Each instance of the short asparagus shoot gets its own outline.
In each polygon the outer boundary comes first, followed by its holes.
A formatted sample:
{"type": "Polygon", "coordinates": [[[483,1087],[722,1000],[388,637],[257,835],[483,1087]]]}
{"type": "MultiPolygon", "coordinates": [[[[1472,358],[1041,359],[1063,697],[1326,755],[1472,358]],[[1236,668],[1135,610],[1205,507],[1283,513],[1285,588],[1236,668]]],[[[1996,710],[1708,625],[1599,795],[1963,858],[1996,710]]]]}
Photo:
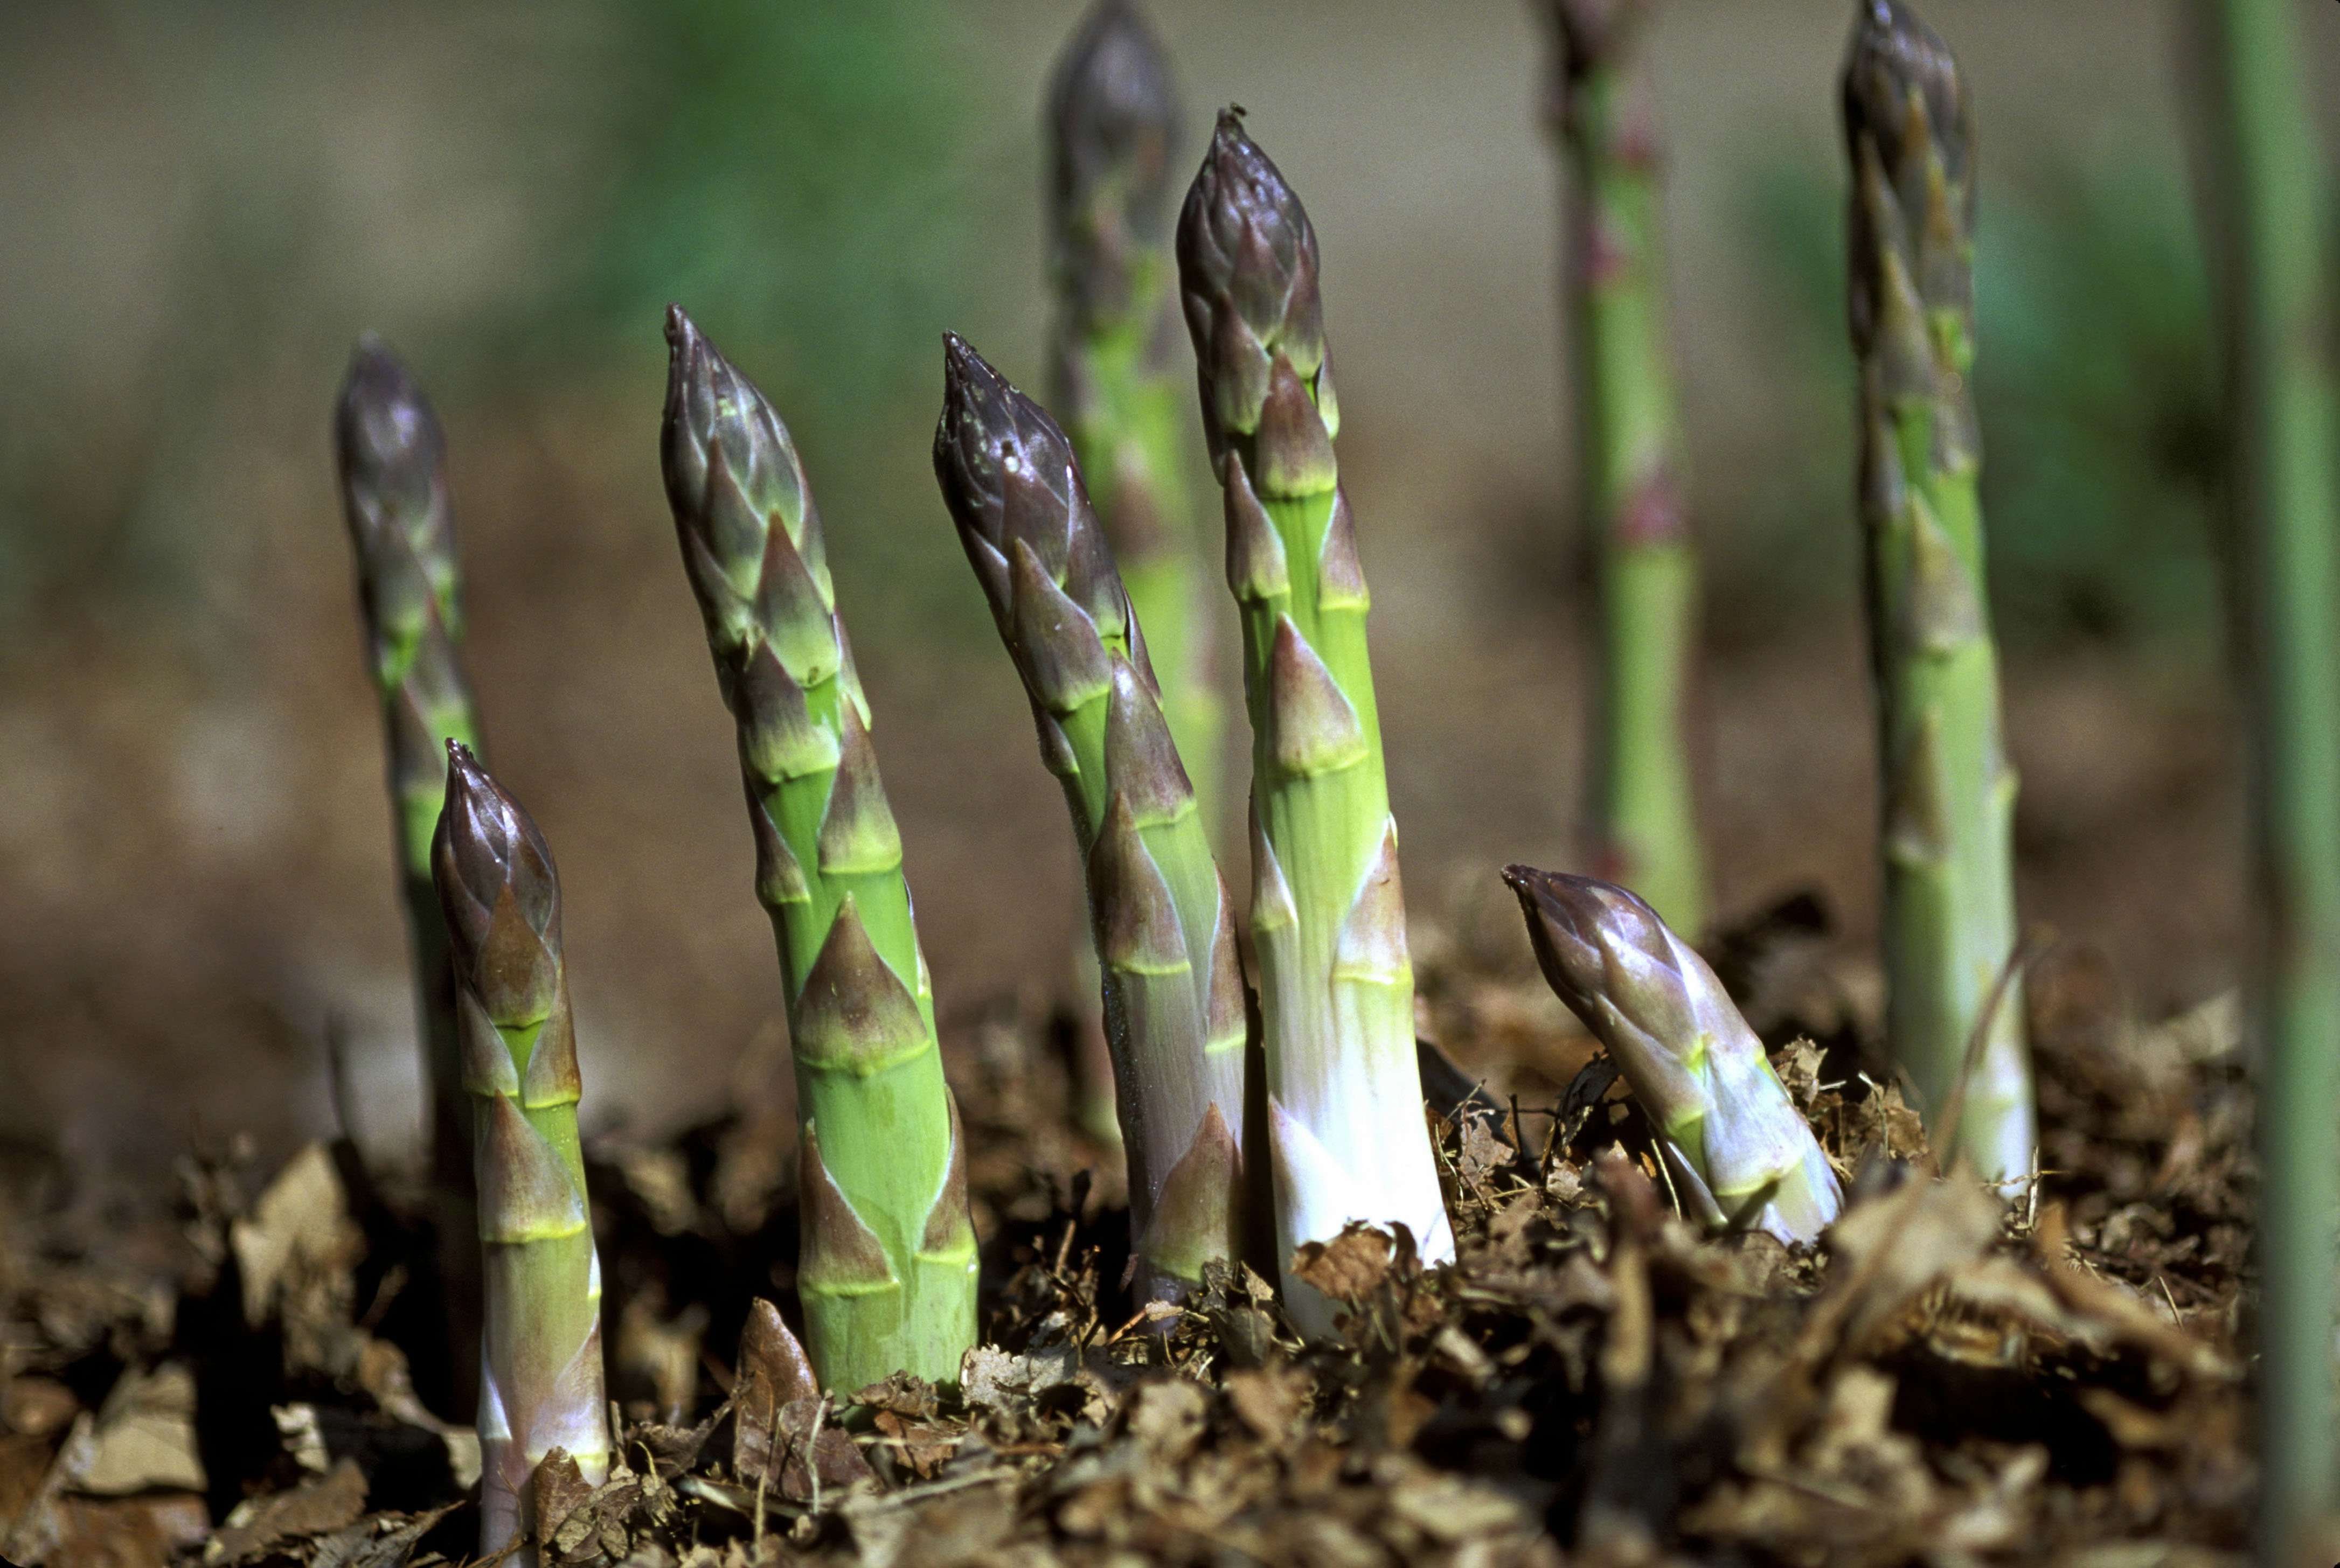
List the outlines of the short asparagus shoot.
{"type": "MultiPolygon", "coordinates": [[[[591,1485],[605,1478],[610,1458],[600,1334],[601,1285],[576,1117],[581,1089],[562,951],[560,883],[548,845],[531,818],[459,742],[450,742],[445,801],[432,854],[432,869],[451,942],[457,988],[461,1084],[471,1101],[485,1315],[481,1353],[481,1555],[491,1555],[533,1535],[532,1475],[552,1450],[564,1450],[591,1485]]],[[[536,1553],[523,1544],[511,1561],[534,1568],[536,1553]]]]}
{"type": "Polygon", "coordinates": [[[1810,1127],[1770,1066],[1763,1048],[1705,961],[1637,894],[1609,883],[1514,864],[1502,873],[1520,901],[1538,962],[1552,988],[1602,1044],[1657,1132],[1672,1184],[1689,1217],[1710,1229],[1759,1228],[1789,1244],[1810,1244],[1836,1218],[1842,1206],[1840,1185],[1810,1127]]]}
{"type": "Polygon", "coordinates": [[[1032,703],[1045,762],[1063,784],[1084,862],[1131,1184],[1132,1229],[1146,1297],[1177,1300],[1200,1281],[1204,1264],[1235,1257],[1244,1234],[1247,1021],[1234,910],[1212,852],[1210,829],[1179,756],[1143,635],[1064,430],[955,335],[945,341],[945,402],[935,442],[935,469],[966,549],[1032,703]]]}
{"type": "Polygon", "coordinates": [[[820,523],[793,441],[768,401],[675,309],[669,313],[669,380],[662,443],[665,480],[688,577],[700,606],[721,693],[733,716],[757,857],[756,891],[772,921],[780,955],[798,1096],[802,1249],[798,1280],[813,1364],[826,1387],[847,1397],[904,1369],[934,1382],[954,1381],[976,1333],[977,1248],[966,1189],[966,1149],[937,1045],[931,979],[916,932],[900,836],[879,776],[868,709],[836,606],[820,523]]]}
{"type": "Polygon", "coordinates": [[[1549,0],[1556,55],[1552,119],[1567,156],[1566,264],[1581,512],[1596,552],[1600,670],[1591,742],[1591,864],[1600,873],[1646,897],[1673,929],[1695,940],[1702,926],[1705,892],[1688,731],[1697,634],[1697,564],[1685,510],[1683,440],[1675,388],[1661,239],[1661,188],[1652,80],[1642,45],[1654,0],[1549,0]]]}
{"type": "Polygon", "coordinates": [[[1852,177],[1849,227],[1849,318],[1859,365],[1860,512],[1865,532],[1873,673],[1879,705],[1888,1045],[1909,1073],[1927,1118],[1939,1119],[1964,1085],[1955,1148],[1936,1150],[1946,1166],[1962,1158],[1986,1180],[2018,1179],[2033,1166],[2035,1115],[2019,977],[1989,1006],[2017,945],[2011,837],[2017,783],[2003,749],[1996,653],[1989,628],[1978,483],[1979,445],[1972,395],[1974,159],[1970,105],[1956,64],[1944,43],[1899,0],[1860,0],[1840,97],[1852,177]],[[1985,1032],[1968,1074],[1968,1046],[1978,1027],[1985,1032]]]}
{"type": "Polygon", "coordinates": [[[1322,328],[1316,234],[1284,176],[1225,112],[1183,209],[1177,237],[1183,304],[1196,353],[1205,434],[1225,494],[1227,575],[1244,625],[1245,697],[1253,729],[1253,929],[1258,955],[1278,1239],[1288,1305],[1305,1327],[1330,1327],[1331,1307],[1288,1268],[1302,1242],[1332,1240],[1351,1219],[1408,1226],[1426,1261],[1451,1259],[1453,1245],[1425,1124],[1413,1028],[1413,981],[1365,627],[1370,599],[1334,449],[1340,419],[1322,328]]]}

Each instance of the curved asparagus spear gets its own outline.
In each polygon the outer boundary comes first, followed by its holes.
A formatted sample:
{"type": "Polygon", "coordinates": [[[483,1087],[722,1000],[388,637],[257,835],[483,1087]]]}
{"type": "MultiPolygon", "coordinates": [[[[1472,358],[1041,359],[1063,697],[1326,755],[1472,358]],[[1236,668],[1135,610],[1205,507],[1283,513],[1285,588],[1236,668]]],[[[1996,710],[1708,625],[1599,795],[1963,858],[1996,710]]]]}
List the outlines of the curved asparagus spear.
{"type": "Polygon", "coordinates": [[[2340,1082],[2340,606],[2335,600],[2335,524],[2340,520],[2340,470],[2329,324],[2334,285],[2326,173],[2301,60],[2297,20],[2282,0],[2201,0],[2196,7],[2214,176],[2204,194],[2218,253],[2228,377],[2236,583],[2251,758],[2251,847],[2256,908],[2252,1020],[2261,1048],[2256,1119],[2261,1198],[2255,1251],[2261,1284],[2256,1448],[2261,1468],[2256,1561],[2276,1568],[2315,1561],[2335,1503],[2334,1215],[2340,1208],[2340,1154],[2333,1113],[2340,1082]]]}
{"type": "Polygon", "coordinates": [[[1550,0],[1557,49],[1552,121],[1571,157],[1568,212],[1569,289],[1583,518],[1597,540],[1601,682],[1591,749],[1592,863],[1603,875],[1635,888],[1675,929],[1694,938],[1702,925],[1705,890],[1686,730],[1697,618],[1697,565],[1683,510],[1683,452],[1669,338],[1660,241],[1660,159],[1653,134],[1654,94],[1641,42],[1652,0],[1550,0]]]}
{"type": "Polygon", "coordinates": [[[1711,1228],[1750,1225],[1790,1243],[1811,1243],[1842,1208],[1839,1184],[1812,1133],[1772,1070],[1762,1047],[1704,961],[1640,896],[1609,883],[1513,864],[1502,874],[1520,900],[1540,966],[1556,993],[1602,1043],[1660,1134],[1677,1191],[1693,1218],[1711,1228]]]}
{"type": "MultiPolygon", "coordinates": [[[[1948,47],[1898,0],[1862,0],[1842,83],[1843,118],[1853,175],[1849,229],[1851,333],[1860,360],[1861,472],[1859,500],[1868,544],[1868,587],[1882,764],[1889,1043],[1910,1075],[1928,1116],[1939,1117],[1955,1093],[1977,1024],[2016,943],[2011,835],[2016,781],[2003,754],[1995,651],[1989,632],[1978,490],[1978,443],[1972,399],[1972,132],[1966,94],[1948,47]]],[[[2032,1167],[2035,1125],[2020,986],[2010,985],[1992,1015],[1964,1097],[1956,1148],[1987,1179],[2019,1177],[2032,1167]]]]}
{"type": "Polygon", "coordinates": [[[966,1195],[965,1149],[937,1044],[930,980],[917,938],[898,833],[879,779],[867,709],[834,601],[820,525],[791,439],[767,400],[675,309],[669,311],[670,374],[662,442],[665,479],[688,574],[703,614],[720,687],[738,725],[739,755],[758,852],[757,891],[773,922],[780,952],[802,1122],[799,1185],[804,1232],[799,1281],[813,1364],[827,1386],[848,1395],[903,1368],[933,1381],[952,1381],[975,1336],[976,1246],[966,1195]]]}
{"type": "Polygon", "coordinates": [[[441,429],[429,402],[386,344],[369,333],[356,346],[336,409],[334,435],[344,510],[354,549],[371,662],[383,706],[389,777],[427,1079],[427,1137],[445,1292],[457,1408],[468,1412],[473,1391],[471,1349],[479,1324],[468,1107],[460,1075],[453,982],[449,969],[447,932],[431,879],[431,845],[445,791],[447,741],[478,745],[472,699],[458,651],[461,633],[454,539],[441,429]]]}
{"type": "MultiPolygon", "coordinates": [[[[1254,733],[1252,922],[1258,952],[1281,1261],[1304,1241],[1331,1239],[1351,1218],[1408,1225],[1428,1261],[1450,1258],[1453,1246],[1425,1128],[1413,1030],[1413,978],[1365,632],[1368,596],[1333,447],[1339,419],[1323,336],[1315,235],[1299,202],[1233,113],[1225,112],[1181,215],[1177,241],[1184,308],[1196,351],[1205,430],[1225,494],[1227,572],[1244,628],[1246,698],[1254,733]]],[[[1285,1296],[1305,1324],[1326,1326],[1330,1307],[1302,1282],[1287,1277],[1285,1296]]]]}
{"type": "Polygon", "coordinates": [[[1246,1021],[1231,906],[1210,847],[1210,834],[1166,721],[1145,643],[1064,431],[955,335],[946,337],[945,400],[934,446],[937,478],[1034,707],[1044,760],[1062,782],[1084,856],[1124,1133],[1130,1161],[1133,1239],[1153,1296],[1175,1300],[1200,1279],[1204,1262],[1236,1257],[1242,1234],[1246,1021]]]}
{"type": "MultiPolygon", "coordinates": [[[[482,1462],[481,1555],[491,1555],[531,1532],[530,1477],[551,1449],[565,1449],[590,1484],[604,1479],[610,1459],[600,1326],[600,1275],[591,1231],[576,1110],[581,1090],[561,948],[560,885],[548,846],[533,822],[460,742],[450,742],[445,802],[431,861],[451,943],[458,993],[461,1084],[473,1100],[474,1153],[485,1287],[479,1428],[482,1462]]],[[[515,1561],[533,1568],[535,1553],[523,1547],[515,1561]]]]}
{"type": "Polygon", "coordinates": [[[1172,153],[1181,120],[1165,51],[1132,0],[1098,0],[1058,62],[1049,99],[1052,267],[1057,295],[1053,396],[1084,475],[1096,480],[1092,498],[1132,606],[1147,632],[1165,716],[1207,823],[1215,826],[1221,715],[1211,673],[1209,613],[1201,587],[1185,468],[1187,430],[1172,360],[1174,336],[1169,247],[1172,153]]]}

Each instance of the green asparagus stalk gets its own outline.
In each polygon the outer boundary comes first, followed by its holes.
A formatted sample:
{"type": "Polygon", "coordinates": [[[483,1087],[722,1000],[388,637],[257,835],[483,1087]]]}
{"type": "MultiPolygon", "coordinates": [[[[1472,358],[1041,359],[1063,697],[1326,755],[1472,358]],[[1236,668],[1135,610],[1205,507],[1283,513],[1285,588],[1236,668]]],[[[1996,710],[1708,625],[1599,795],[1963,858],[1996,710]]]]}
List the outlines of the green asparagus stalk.
{"type": "Polygon", "coordinates": [[[1424,1123],[1413,1027],[1413,975],[1365,629],[1369,597],[1334,450],[1339,414],[1323,336],[1316,237],[1298,200],[1232,112],[1222,113],[1176,233],[1183,304],[1197,355],[1205,429],[1225,497],[1227,573],[1244,626],[1246,700],[1254,733],[1252,922],[1258,954],[1266,1060],[1268,1133],[1286,1298],[1305,1326],[1329,1326],[1330,1305],[1289,1272],[1298,1245],[1334,1238],[1350,1219],[1409,1226],[1426,1260],[1450,1258],[1453,1247],[1424,1123]]]}
{"type": "Polygon", "coordinates": [[[2230,390],[2238,606],[2251,747],[2252,851],[2258,916],[2252,1009],[2262,1048],[2257,1134],[2260,1149],[2258,1447],[2261,1484],[2258,1560],[2272,1568],[2331,1562],[2335,1527],[2334,1222],[2340,1214],[2340,1140],[2334,1118],[2340,1086],[2340,606],[2335,606],[2335,524],[2340,524],[2330,306],[2335,280],[2327,247],[2329,201],[2290,8],[2279,0],[2204,0],[2202,60],[2216,113],[2207,210],[2216,222],[2230,390]]]}
{"type": "Polygon", "coordinates": [[[1675,930],[1695,938],[1702,924],[1705,889],[1687,735],[1697,616],[1697,565],[1683,507],[1683,448],[1671,361],[1661,255],[1660,157],[1654,136],[1654,92],[1641,43],[1653,0],[1549,0],[1557,44],[1553,120],[1572,167],[1567,199],[1568,289],[1582,517],[1596,540],[1601,656],[1599,695],[1591,737],[1591,862],[1600,874],[1635,888],[1675,930]]]}
{"type": "MultiPolygon", "coordinates": [[[[490,1555],[532,1535],[532,1474],[551,1450],[564,1449],[591,1485],[605,1478],[610,1459],[600,1322],[601,1282],[590,1221],[576,1109],[581,1090],[561,946],[560,882],[546,842],[529,815],[459,742],[449,741],[445,804],[431,860],[451,945],[457,988],[461,1083],[471,1099],[485,1322],[481,1352],[481,1555],[490,1555]]],[[[523,1545],[514,1561],[534,1568],[535,1553],[523,1545]]]]}
{"type": "MultiPolygon", "coordinates": [[[[1175,340],[1168,250],[1171,160],[1181,120],[1165,52],[1132,0],[1097,0],[1057,61],[1048,100],[1050,268],[1056,298],[1051,399],[1071,437],[1129,598],[1148,636],[1165,715],[1209,827],[1221,824],[1217,783],[1222,720],[1214,672],[1212,627],[1201,585],[1185,468],[1187,430],[1171,358],[1175,340]]],[[[1084,942],[1080,962],[1086,1001],[1076,1008],[1076,1071],[1084,1126],[1106,1142],[1119,1141],[1115,1088],[1092,950],[1084,942]]]]}
{"type": "Polygon", "coordinates": [[[472,698],[458,651],[461,634],[454,540],[441,429],[429,403],[388,346],[369,333],[357,345],[336,409],[335,440],[345,513],[353,545],[372,671],[382,697],[400,867],[427,1074],[426,1129],[458,1409],[468,1412],[474,1394],[470,1350],[478,1332],[478,1278],[467,1099],[462,1089],[447,931],[432,883],[431,844],[446,784],[446,742],[478,745],[472,698]]]}
{"type": "Polygon", "coordinates": [[[1842,113],[1852,171],[1849,231],[1849,318],[1860,365],[1861,514],[1867,537],[1868,587],[1880,735],[1889,1042],[1910,1077],[1927,1116],[1938,1119],[1956,1095],[1978,1026],[1986,1030],[1965,1090],[1954,1150],[1987,1178],[2018,1178],[2032,1167],[2036,1128],[2019,984],[2010,984],[1985,1024],[1985,1010],[2016,945],[2011,837],[2016,780],[2003,753],[1996,656],[1988,623],[1972,375],[1973,137],[1967,95],[1949,50],[1899,0],[1861,0],[1842,84],[1842,113]]]}
{"type": "Polygon", "coordinates": [[[1831,1166],[1773,1070],[1760,1044],[1705,961],[1638,895],[1608,883],[1513,864],[1502,873],[1521,902],[1538,962],[1552,989],[1604,1046],[1658,1132],[1674,1188],[1692,1218],[1712,1229],[1752,1228],[1795,1245],[1813,1242],[1841,1209],[1841,1192],[1831,1166]]]}
{"type": "Polygon", "coordinates": [[[935,441],[935,469],[966,549],[1033,705],[1044,760],[1062,783],[1083,854],[1131,1182],[1133,1243],[1150,1297],[1175,1301],[1200,1283],[1204,1263],[1237,1257],[1243,1233],[1246,1031],[1244,983],[1229,900],[1211,849],[1211,835],[1170,730],[1140,623],[1116,570],[1070,443],[1057,423],[954,335],[946,337],[944,406],[935,441]]]}
{"type": "Polygon", "coordinates": [[[757,852],[757,891],[774,924],[783,971],[802,1126],[799,1183],[804,1233],[798,1281],[813,1363],[826,1387],[848,1395],[905,1368],[928,1380],[953,1381],[975,1336],[977,1252],[966,1190],[966,1149],[937,1050],[930,978],[917,941],[898,833],[880,782],[866,705],[835,603],[821,528],[793,442],[768,402],[674,309],[668,315],[670,374],[662,443],[665,478],[688,575],[700,606],[721,691],[734,716],[757,852]]]}

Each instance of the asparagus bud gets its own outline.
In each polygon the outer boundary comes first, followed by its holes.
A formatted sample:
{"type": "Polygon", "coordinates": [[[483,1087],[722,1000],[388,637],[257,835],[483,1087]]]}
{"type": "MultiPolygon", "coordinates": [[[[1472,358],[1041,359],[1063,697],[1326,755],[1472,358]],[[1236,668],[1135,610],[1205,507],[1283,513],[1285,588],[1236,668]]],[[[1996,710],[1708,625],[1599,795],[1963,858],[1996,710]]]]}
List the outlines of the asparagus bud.
{"type": "MultiPolygon", "coordinates": [[[[1246,698],[1254,732],[1252,921],[1259,958],[1280,1255],[1286,1265],[1301,1242],[1333,1239],[1352,1218],[1410,1227],[1427,1261],[1450,1258],[1453,1247],[1423,1119],[1413,1030],[1413,980],[1365,630],[1368,596],[1334,450],[1339,419],[1321,323],[1316,238],[1299,201],[1233,113],[1225,113],[1182,212],[1177,238],[1183,305],[1196,353],[1205,425],[1225,497],[1227,572],[1244,622],[1246,698]]],[[[1329,1326],[1330,1305],[1287,1273],[1285,1296],[1306,1326],[1329,1326]]]]}
{"type": "Polygon", "coordinates": [[[1549,0],[1556,51],[1552,119],[1568,157],[1567,269],[1583,517],[1597,543],[1600,688],[1590,747],[1591,862],[1601,874],[1636,888],[1677,928],[1694,936],[1701,924],[1704,890],[1686,729],[1696,640],[1697,571],[1684,510],[1682,442],[1671,353],[1661,243],[1661,162],[1654,134],[1654,94],[1641,43],[1652,0],[1549,0]]]}
{"type": "Polygon", "coordinates": [[[934,447],[937,478],[1033,705],[1044,760],[1063,784],[1085,863],[1131,1182],[1133,1237],[1152,1295],[1175,1300],[1200,1280],[1204,1263],[1234,1257],[1242,1228],[1246,1023],[1231,908],[1132,608],[1106,544],[1070,443],[1053,419],[954,335],[946,337],[945,401],[934,447]]]}
{"type": "Polygon", "coordinates": [[[390,349],[370,333],[357,344],[336,409],[333,432],[345,514],[354,548],[370,660],[382,704],[390,788],[428,1086],[426,1121],[458,1407],[470,1409],[469,1356],[478,1325],[468,1107],[461,1081],[453,982],[449,970],[447,932],[431,879],[431,847],[446,786],[445,743],[478,744],[472,699],[458,651],[461,634],[455,549],[441,432],[428,401],[390,349]]]}
{"type": "Polygon", "coordinates": [[[825,1386],[849,1394],[904,1369],[933,1381],[953,1380],[976,1333],[976,1244],[966,1195],[965,1150],[937,1045],[930,979],[917,942],[898,833],[879,779],[867,708],[838,614],[818,516],[792,441],[768,402],[674,309],[669,313],[670,375],[662,443],[665,478],[687,572],[702,611],[720,689],[733,715],[757,853],[757,891],[773,922],[781,958],[800,1108],[801,1291],[812,1360],[825,1386]]]}
{"type": "MultiPolygon", "coordinates": [[[[450,742],[445,803],[431,860],[451,942],[458,998],[461,1083],[473,1102],[474,1155],[484,1280],[479,1430],[482,1458],[481,1555],[491,1555],[532,1534],[530,1476],[552,1448],[565,1449],[590,1484],[604,1479],[610,1458],[600,1326],[600,1277],[590,1226],[576,1110],[581,1090],[561,946],[560,887],[549,848],[533,822],[460,742],[450,742]]],[[[533,1568],[535,1553],[522,1545],[515,1561],[533,1568]]]]}
{"type": "MultiPolygon", "coordinates": [[[[2016,942],[2011,843],[2016,781],[2003,754],[1996,657],[1988,624],[1978,478],[1979,451],[1971,390],[1974,348],[1972,128],[1966,93],[1948,47],[1899,0],[1861,0],[1842,82],[1842,115],[1853,174],[1849,222],[1849,318],[1860,370],[1860,508],[1865,532],[1873,669],[1879,705],[1889,1043],[1909,1072],[1927,1115],[1939,1117],[1953,1098],[1975,1033],[2016,942]]],[[[2018,1178],[2032,1166],[2035,1122],[2019,988],[2011,987],[1990,1014],[1957,1127],[1957,1148],[1986,1178],[2018,1178]]]]}
{"type": "Polygon", "coordinates": [[[1513,864],[1503,874],[1521,902],[1540,966],[1556,993],[1603,1044],[1656,1129],[1677,1190],[1694,1218],[1712,1228],[1751,1225],[1790,1243],[1810,1243],[1842,1207],[1839,1182],[1808,1125],[1770,1067],[1764,1050],[1706,962],[1636,894],[1607,883],[1513,864]]]}

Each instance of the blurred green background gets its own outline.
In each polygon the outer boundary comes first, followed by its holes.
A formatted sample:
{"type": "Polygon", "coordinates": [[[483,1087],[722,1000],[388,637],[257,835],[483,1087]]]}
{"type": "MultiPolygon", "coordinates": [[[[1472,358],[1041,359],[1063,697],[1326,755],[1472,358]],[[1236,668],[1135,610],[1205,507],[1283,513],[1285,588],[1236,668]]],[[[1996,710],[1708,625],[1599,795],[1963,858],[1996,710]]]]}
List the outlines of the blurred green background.
{"type": "MultiPolygon", "coordinates": [[[[385,332],[435,394],[448,429],[490,759],[544,823],[562,863],[592,1113],[654,1129],[717,1107],[731,1059],[778,1007],[727,733],[670,538],[654,461],[667,301],[680,301],[786,411],[826,516],[947,1017],[1057,988],[1074,925],[1071,858],[1008,667],[994,645],[927,467],[942,330],[957,329],[1020,380],[1043,380],[1037,102],[1075,0],[512,0],[498,5],[110,1],[0,7],[0,1011],[9,1054],[34,1068],[0,1137],[127,1173],[202,1126],[251,1125],[277,1141],[329,1124],[322,1036],[350,1040],[363,1133],[390,1147],[412,1118],[409,1032],[380,768],[325,433],[342,360],[361,330],[385,332]]],[[[2219,394],[2189,180],[2186,46],[2166,0],[1938,0],[1926,14],[1962,54],[1983,126],[1979,382],[1996,608],[2007,645],[2027,913],[2108,953],[2149,1012],[2226,984],[2237,931],[2236,769],[2221,657],[2215,516],[2219,394]]],[[[1504,859],[1571,860],[1585,682],[1559,330],[1555,168],[1542,133],[1540,31],[1521,0],[1154,0],[1189,104],[1188,158],[1215,104],[1241,102],[1316,220],[1345,418],[1342,455],[1376,594],[1375,646],[1416,930],[1514,943],[1491,870],[1504,859]]],[[[1802,884],[1821,888],[1859,944],[1875,905],[1833,92],[1849,8],[1834,0],[1669,0],[1652,44],[1669,153],[1671,262],[1708,591],[1705,813],[1725,918],[1802,884]]],[[[2316,83],[2340,83],[2340,15],[2300,0],[2316,83]]]]}

